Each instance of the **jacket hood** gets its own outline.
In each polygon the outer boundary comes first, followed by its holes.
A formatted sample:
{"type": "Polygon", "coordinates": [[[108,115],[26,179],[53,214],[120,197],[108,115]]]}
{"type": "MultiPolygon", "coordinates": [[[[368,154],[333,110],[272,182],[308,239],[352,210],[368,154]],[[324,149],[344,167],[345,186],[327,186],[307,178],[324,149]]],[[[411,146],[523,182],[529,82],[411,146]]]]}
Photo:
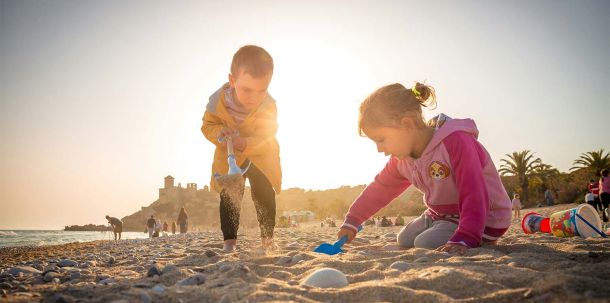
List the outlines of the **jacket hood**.
{"type": "Polygon", "coordinates": [[[453,119],[443,114],[441,114],[430,120],[431,126],[435,127],[436,131],[431,140],[425,149],[423,155],[431,151],[444,140],[448,136],[455,132],[461,131],[466,132],[472,135],[477,139],[479,132],[475,123],[473,119],[453,119]]]}

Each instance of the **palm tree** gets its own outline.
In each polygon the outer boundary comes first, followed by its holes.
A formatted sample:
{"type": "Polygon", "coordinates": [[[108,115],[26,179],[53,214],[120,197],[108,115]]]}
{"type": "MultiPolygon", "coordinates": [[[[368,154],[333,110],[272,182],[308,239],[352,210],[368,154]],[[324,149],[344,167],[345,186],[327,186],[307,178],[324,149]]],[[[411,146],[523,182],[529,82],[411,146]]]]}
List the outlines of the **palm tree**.
{"type": "Polygon", "coordinates": [[[579,158],[573,162],[574,166],[569,169],[572,170],[581,169],[583,168],[592,170],[596,176],[600,177],[600,172],[604,169],[610,167],[610,153],[606,153],[604,156],[604,149],[600,149],[599,151],[592,151],[581,154],[579,158]]]}
{"type": "Polygon", "coordinates": [[[529,150],[525,150],[520,152],[514,152],[511,154],[505,154],[509,159],[501,159],[502,163],[498,171],[502,176],[509,175],[513,175],[518,177],[518,180],[521,187],[521,196],[524,202],[528,202],[529,176],[535,174],[537,168],[541,163],[540,158],[534,158],[534,154],[529,150]]]}

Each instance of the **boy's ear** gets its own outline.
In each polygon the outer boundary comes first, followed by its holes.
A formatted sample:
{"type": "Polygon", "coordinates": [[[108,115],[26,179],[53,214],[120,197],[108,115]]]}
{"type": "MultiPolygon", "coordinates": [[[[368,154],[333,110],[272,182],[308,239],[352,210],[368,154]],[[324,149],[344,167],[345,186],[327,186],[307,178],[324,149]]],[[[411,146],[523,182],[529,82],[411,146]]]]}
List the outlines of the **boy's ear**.
{"type": "Polygon", "coordinates": [[[230,87],[233,88],[235,87],[235,77],[230,73],[229,72],[228,76],[230,87]]]}

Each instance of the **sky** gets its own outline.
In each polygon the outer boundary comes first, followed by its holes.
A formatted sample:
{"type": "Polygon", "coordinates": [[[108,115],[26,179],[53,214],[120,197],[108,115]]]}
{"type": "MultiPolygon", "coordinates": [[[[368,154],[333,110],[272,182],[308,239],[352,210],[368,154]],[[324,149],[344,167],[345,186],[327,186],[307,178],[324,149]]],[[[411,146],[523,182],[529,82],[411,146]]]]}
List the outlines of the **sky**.
{"type": "Polygon", "coordinates": [[[454,118],[474,118],[480,131],[479,138],[498,167],[505,154],[528,149],[561,171],[567,171],[582,153],[603,148],[610,150],[607,120],[610,115],[610,1],[232,1],[40,1],[0,0],[0,203],[0,229],[59,229],[71,224],[106,224],[104,214],[123,218],[156,200],[165,176],[171,175],[184,186],[192,182],[201,187],[208,184],[214,147],[200,134],[201,121],[209,95],[226,82],[232,56],[239,47],[250,43],[264,47],[274,58],[275,68],[269,92],[277,101],[283,188],[327,189],[369,183],[387,160],[370,140],[357,135],[358,105],[369,93],[384,85],[399,82],[409,87],[416,81],[424,81],[436,89],[438,108],[424,111],[426,119],[442,112],[454,118]]]}

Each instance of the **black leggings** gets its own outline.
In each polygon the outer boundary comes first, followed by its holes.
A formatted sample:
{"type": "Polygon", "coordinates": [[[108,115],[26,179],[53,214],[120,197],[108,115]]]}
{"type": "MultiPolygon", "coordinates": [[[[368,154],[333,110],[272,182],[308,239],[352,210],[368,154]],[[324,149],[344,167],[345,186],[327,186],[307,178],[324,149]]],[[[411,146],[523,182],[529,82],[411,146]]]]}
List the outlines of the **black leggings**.
{"type": "MultiPolygon", "coordinates": [[[[250,167],[244,176],[249,180],[251,191],[251,195],[254,202],[262,238],[272,238],[274,233],[276,210],[275,193],[271,184],[261,171],[254,165],[254,164],[250,164],[250,167]]],[[[224,240],[236,239],[239,226],[240,211],[237,205],[240,201],[234,201],[237,203],[232,203],[229,196],[224,189],[220,194],[220,206],[221,228],[223,234],[224,240]]],[[[240,199],[243,197],[244,191],[239,193],[240,199]]],[[[246,161],[242,168],[247,166],[250,161],[246,161]]]]}
{"type": "Polygon", "coordinates": [[[600,198],[603,209],[602,213],[603,221],[604,222],[608,222],[609,218],[607,217],[606,212],[605,210],[609,207],[610,203],[610,193],[609,193],[604,192],[600,194],[600,198]]]}

